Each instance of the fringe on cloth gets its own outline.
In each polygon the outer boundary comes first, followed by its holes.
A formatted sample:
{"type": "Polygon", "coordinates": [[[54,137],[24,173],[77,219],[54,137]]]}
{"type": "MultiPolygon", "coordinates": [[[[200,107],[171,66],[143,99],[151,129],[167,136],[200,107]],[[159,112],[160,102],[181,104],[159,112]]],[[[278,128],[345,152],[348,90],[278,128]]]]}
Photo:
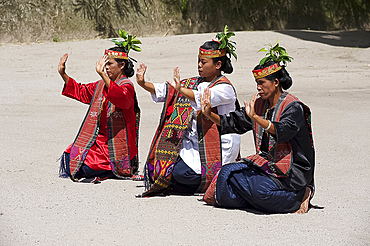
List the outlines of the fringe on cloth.
{"type": "Polygon", "coordinates": [[[64,152],[60,158],[59,176],[61,178],[67,178],[71,177],[70,171],[69,168],[69,162],[70,160],[69,153],[64,152]]]}
{"type": "Polygon", "coordinates": [[[144,171],[144,175],[143,179],[144,181],[145,191],[148,191],[151,187],[150,179],[149,174],[148,167],[148,163],[145,163],[144,171]]]}

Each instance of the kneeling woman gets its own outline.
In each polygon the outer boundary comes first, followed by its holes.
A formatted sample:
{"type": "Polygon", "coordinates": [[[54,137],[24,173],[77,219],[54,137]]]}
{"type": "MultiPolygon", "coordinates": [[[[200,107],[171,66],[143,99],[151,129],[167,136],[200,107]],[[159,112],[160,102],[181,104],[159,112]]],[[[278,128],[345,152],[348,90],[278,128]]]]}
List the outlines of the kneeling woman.
{"type": "MultiPolygon", "coordinates": [[[[286,58],[290,61],[290,57],[276,55],[263,60],[253,71],[258,91],[252,98],[249,104],[244,101],[245,107],[239,111],[233,112],[228,116],[224,115],[219,116],[209,111],[209,94],[205,93],[202,104],[202,109],[205,115],[215,122],[220,125],[221,134],[237,133],[241,134],[253,129],[255,140],[256,154],[243,158],[243,161],[223,166],[205,195],[205,201],[209,204],[229,208],[251,208],[270,213],[287,213],[292,212],[303,213],[307,212],[310,198],[313,194],[314,168],[315,161],[314,156],[314,149],[310,121],[310,109],[296,97],[284,91],[292,86],[292,80],[284,66],[279,64],[279,60],[286,58]]],[[[285,53],[285,49],[280,47],[285,53]]]]}
{"type": "MultiPolygon", "coordinates": [[[[66,62],[69,54],[65,54],[61,59],[58,68],[60,74],[65,83],[62,94],[65,96],[90,105],[87,113],[74,142],[65,151],[61,160],[60,177],[69,177],[74,181],[80,181],[91,178],[93,182],[107,178],[116,178],[131,177],[137,172],[138,166],[138,148],[137,144],[138,136],[139,109],[133,84],[128,78],[134,75],[133,63],[128,56],[129,49],[125,40],[120,42],[112,41],[118,45],[105,51],[105,55],[96,64],[96,72],[102,77],[99,81],[86,84],[80,84],[66,74],[66,62]]],[[[120,29],[120,36],[125,39],[128,34],[120,29]]],[[[134,50],[141,50],[136,45],[134,50]]]]}
{"type": "MultiPolygon", "coordinates": [[[[174,81],[162,84],[148,82],[143,79],[147,67],[142,63],[136,74],[138,83],[141,87],[150,92],[154,102],[165,102],[156,135],[154,136],[145,167],[147,190],[140,196],[152,196],[160,193],[169,194],[192,194],[196,192],[204,192],[208,187],[214,175],[220,168],[222,164],[234,162],[239,153],[240,136],[236,134],[224,134],[221,139],[216,125],[203,116],[201,110],[200,95],[205,88],[209,88],[214,111],[224,115],[236,110],[236,96],[235,91],[231,83],[222,73],[231,73],[233,70],[230,59],[227,55],[233,54],[233,49],[227,49],[233,46],[222,47],[219,41],[207,41],[199,48],[198,69],[199,76],[180,81],[179,69],[175,67],[174,76],[174,81]]],[[[230,42],[225,35],[224,40],[226,44],[230,42]]]]}

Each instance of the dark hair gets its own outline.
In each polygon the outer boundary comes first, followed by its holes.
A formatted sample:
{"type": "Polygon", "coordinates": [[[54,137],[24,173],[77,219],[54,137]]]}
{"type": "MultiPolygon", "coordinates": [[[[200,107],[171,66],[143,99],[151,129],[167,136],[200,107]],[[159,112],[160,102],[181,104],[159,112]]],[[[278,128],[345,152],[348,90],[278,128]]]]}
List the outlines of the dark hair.
{"type": "MultiPolygon", "coordinates": [[[[278,71],[271,74],[263,78],[269,79],[267,80],[274,81],[275,79],[275,78],[279,80],[279,83],[284,90],[285,90],[289,89],[292,85],[292,79],[289,74],[285,68],[285,66],[281,66],[282,68],[278,71]]],[[[257,65],[254,69],[254,70],[258,69],[262,69],[272,65],[276,63],[274,61],[270,61],[262,65],[257,65]]]]}
{"type": "MultiPolygon", "coordinates": [[[[119,59],[115,58],[115,60],[119,63],[125,62],[125,65],[123,69],[123,73],[128,77],[132,77],[134,74],[134,66],[133,62],[129,59],[128,60],[124,59],[119,59]]],[[[125,49],[121,47],[116,46],[108,49],[114,51],[119,51],[127,53],[125,49]]]]}
{"type": "MultiPolygon", "coordinates": [[[[212,59],[215,64],[217,61],[221,61],[222,63],[221,68],[220,70],[226,73],[231,74],[233,71],[233,69],[230,58],[226,56],[221,57],[213,58],[212,59]]],[[[218,50],[219,48],[220,43],[219,43],[215,41],[206,41],[201,47],[202,49],[213,50],[218,50]]]]}

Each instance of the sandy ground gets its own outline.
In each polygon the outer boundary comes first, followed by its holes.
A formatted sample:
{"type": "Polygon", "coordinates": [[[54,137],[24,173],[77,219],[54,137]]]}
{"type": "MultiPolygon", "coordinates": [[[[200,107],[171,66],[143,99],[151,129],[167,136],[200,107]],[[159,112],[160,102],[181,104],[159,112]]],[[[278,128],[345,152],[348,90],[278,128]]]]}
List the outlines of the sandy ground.
{"type": "MultiPolygon", "coordinates": [[[[144,190],[141,182],[108,180],[96,185],[78,183],[58,178],[58,159],[64,150],[73,140],[87,109],[86,105],[61,96],[63,82],[57,71],[57,65],[63,53],[69,53],[67,73],[80,82],[90,82],[99,79],[95,69],[95,63],[101,56],[104,49],[114,45],[108,40],[96,40],[76,42],[0,46],[0,135],[0,245],[225,245],[369,245],[369,178],[367,174],[370,118],[369,110],[370,94],[370,32],[334,33],[298,31],[288,32],[240,32],[236,34],[238,61],[233,60],[234,73],[228,76],[237,89],[239,100],[250,99],[256,88],[251,72],[263,54],[256,52],[267,43],[275,43],[277,37],[295,61],[287,66],[294,82],[290,91],[311,107],[316,155],[316,194],[312,202],[326,208],[322,210],[311,209],[306,215],[284,214],[268,215],[239,210],[220,209],[205,205],[197,196],[175,196],[138,199],[134,196],[144,190]]],[[[178,65],[182,78],[197,75],[197,48],[205,41],[214,38],[214,34],[200,34],[179,36],[141,38],[143,51],[139,53],[131,52],[132,56],[148,65],[147,79],[153,82],[163,82],[172,78],[173,68],[178,65]]],[[[151,140],[157,125],[162,105],[153,103],[149,94],[137,85],[133,76],[142,112],[140,131],[140,158],[142,170],[151,140]]],[[[253,153],[252,135],[248,133],[242,137],[242,156],[253,153]]]]}

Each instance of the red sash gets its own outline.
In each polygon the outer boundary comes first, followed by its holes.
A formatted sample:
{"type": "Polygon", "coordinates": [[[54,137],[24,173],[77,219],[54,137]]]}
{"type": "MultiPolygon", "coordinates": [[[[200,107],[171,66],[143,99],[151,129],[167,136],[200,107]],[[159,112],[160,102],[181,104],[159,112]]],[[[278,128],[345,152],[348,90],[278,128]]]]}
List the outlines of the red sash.
{"type": "MultiPolygon", "coordinates": [[[[169,187],[172,175],[172,171],[177,160],[182,141],[184,131],[188,128],[191,123],[191,117],[193,110],[188,99],[175,91],[172,87],[168,87],[167,98],[163,108],[160,123],[157,129],[157,132],[153,139],[146,164],[145,168],[146,176],[146,189],[148,190],[141,195],[146,196],[151,194],[163,192],[169,187]]],[[[201,159],[202,169],[202,181],[197,192],[203,192],[206,190],[214,176],[221,167],[221,153],[220,136],[216,124],[206,118],[201,112],[197,112],[197,126],[199,146],[199,151],[201,159]]],[[[181,81],[183,87],[190,89],[196,89],[199,83],[204,79],[200,77],[195,77],[181,81]]],[[[226,83],[231,84],[227,78],[223,76],[209,85],[210,88],[220,83],[226,83]]]]}
{"type": "MultiPolygon", "coordinates": [[[[289,142],[284,142],[276,143],[274,137],[270,134],[268,138],[269,143],[268,156],[267,160],[257,154],[246,157],[266,172],[273,175],[277,177],[287,177],[291,168],[292,158],[292,150],[291,146],[289,142]]],[[[310,125],[310,113],[309,108],[305,105],[296,97],[286,92],[285,92],[280,96],[279,100],[275,106],[275,109],[271,121],[274,122],[279,122],[283,111],[291,102],[296,101],[300,102],[303,106],[305,113],[305,118],[308,125],[310,125]]],[[[255,121],[253,124],[253,130],[255,141],[256,153],[259,153],[264,129],[258,124],[255,121]]],[[[267,100],[257,99],[255,105],[255,113],[263,118],[265,118],[264,114],[267,108],[267,100]]]]}
{"type": "MultiPolygon", "coordinates": [[[[216,173],[219,171],[222,165],[222,156],[221,152],[222,148],[220,138],[220,136],[217,125],[206,117],[205,117],[201,111],[197,111],[197,124],[198,142],[200,158],[201,158],[202,178],[200,186],[198,188],[197,192],[202,193],[206,191],[216,173]]],[[[223,76],[217,80],[209,85],[208,87],[211,88],[219,84],[228,84],[233,86],[229,80],[223,76]]],[[[217,114],[217,108],[212,108],[212,111],[217,114]]]]}
{"type": "MultiPolygon", "coordinates": [[[[105,99],[103,96],[103,92],[105,84],[103,80],[102,80],[97,83],[91,103],[86,115],[75,140],[71,147],[70,154],[70,159],[69,166],[72,180],[75,180],[75,175],[83,163],[89,150],[94,143],[99,132],[100,120],[103,104],[105,99]]],[[[132,175],[131,165],[129,153],[129,149],[127,137],[127,131],[126,122],[123,114],[122,109],[115,107],[113,103],[108,102],[107,119],[107,131],[109,155],[112,171],[117,177],[130,176],[132,175]]],[[[132,82],[125,77],[124,77],[117,82],[118,86],[129,82],[132,86],[132,82]]],[[[140,111],[135,95],[135,111],[138,123],[140,111]]]]}

